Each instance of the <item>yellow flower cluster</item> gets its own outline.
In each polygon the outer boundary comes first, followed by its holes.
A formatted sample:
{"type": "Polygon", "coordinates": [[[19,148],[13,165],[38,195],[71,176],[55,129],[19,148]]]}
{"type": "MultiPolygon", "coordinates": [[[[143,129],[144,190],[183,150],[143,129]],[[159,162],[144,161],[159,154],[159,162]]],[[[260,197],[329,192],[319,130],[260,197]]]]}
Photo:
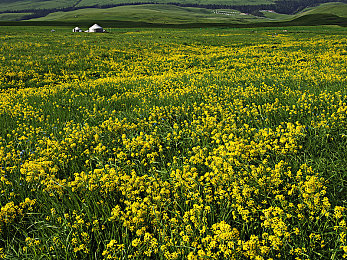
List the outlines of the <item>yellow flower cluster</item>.
{"type": "Polygon", "coordinates": [[[12,201],[10,202],[1,207],[0,214],[0,232],[2,231],[4,227],[11,224],[16,221],[19,221],[21,217],[23,217],[25,212],[33,211],[33,206],[35,205],[36,201],[35,199],[33,200],[26,198],[24,202],[22,202],[18,205],[14,205],[16,204],[12,201]]]}

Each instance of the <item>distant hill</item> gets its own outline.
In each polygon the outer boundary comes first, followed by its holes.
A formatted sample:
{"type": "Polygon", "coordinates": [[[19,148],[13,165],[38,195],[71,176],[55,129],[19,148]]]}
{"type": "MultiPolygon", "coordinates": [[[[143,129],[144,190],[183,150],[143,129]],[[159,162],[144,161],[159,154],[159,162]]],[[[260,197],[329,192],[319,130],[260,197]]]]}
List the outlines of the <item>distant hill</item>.
{"type": "Polygon", "coordinates": [[[226,6],[245,5],[252,5],[273,4],[277,0],[208,0],[70,0],[4,0],[0,0],[0,11],[4,12],[13,11],[36,11],[46,9],[44,10],[63,9],[74,9],[90,7],[103,8],[110,7],[114,7],[118,5],[134,4],[149,3],[163,3],[161,4],[173,3],[173,2],[184,5],[222,5],[226,6]]]}
{"type": "Polygon", "coordinates": [[[92,22],[97,22],[106,26],[108,25],[112,27],[112,21],[117,22],[134,22],[146,24],[229,24],[238,25],[286,22],[311,25],[320,24],[339,24],[344,23],[343,19],[347,20],[346,18],[341,18],[347,14],[347,4],[341,3],[330,3],[323,4],[313,8],[308,8],[295,15],[279,14],[271,10],[262,10],[263,16],[259,17],[251,14],[247,14],[233,9],[212,9],[189,7],[185,7],[163,4],[156,4],[134,5],[121,6],[104,9],[88,8],[65,12],[59,12],[51,13],[44,17],[37,18],[29,20],[32,22],[62,22],[81,26],[86,25],[92,22]],[[341,13],[341,16],[336,15],[341,13]]]}
{"type": "Polygon", "coordinates": [[[331,14],[336,15],[340,17],[346,17],[347,19],[347,4],[339,2],[334,2],[330,3],[325,3],[315,7],[310,7],[303,10],[304,11],[298,14],[299,16],[311,14],[331,14]]]}
{"type": "Polygon", "coordinates": [[[49,0],[51,1],[43,0],[0,0],[0,11],[4,12],[13,11],[22,11],[27,10],[36,11],[42,9],[57,9],[70,8],[75,6],[79,1],[75,0],[71,1],[67,0],[49,0]]]}
{"type": "Polygon", "coordinates": [[[330,3],[324,3],[317,6],[312,7],[308,7],[299,12],[298,13],[289,15],[289,14],[278,13],[271,10],[262,10],[261,13],[262,13],[264,17],[274,20],[279,21],[296,19],[304,16],[322,14],[334,15],[347,18],[347,5],[346,3],[336,2],[332,2],[330,3]]]}
{"type": "Polygon", "coordinates": [[[239,11],[230,9],[214,10],[204,8],[182,7],[173,5],[157,4],[148,4],[144,5],[132,5],[122,6],[104,9],[97,9],[91,8],[83,9],[67,12],[60,12],[52,13],[44,17],[33,19],[31,21],[61,21],[70,22],[74,21],[78,23],[88,21],[109,21],[113,20],[122,21],[132,21],[150,23],[173,24],[198,23],[245,23],[251,21],[255,21],[259,19],[259,17],[244,14],[239,11]]]}
{"type": "Polygon", "coordinates": [[[316,15],[309,18],[316,17],[320,14],[337,16],[338,17],[347,17],[347,0],[342,0],[339,2],[330,2],[330,0],[216,0],[71,0],[0,0],[0,21],[32,20],[41,21],[70,21],[105,20],[130,21],[152,23],[237,23],[248,23],[272,21],[287,21],[299,18],[306,15],[316,15]]]}

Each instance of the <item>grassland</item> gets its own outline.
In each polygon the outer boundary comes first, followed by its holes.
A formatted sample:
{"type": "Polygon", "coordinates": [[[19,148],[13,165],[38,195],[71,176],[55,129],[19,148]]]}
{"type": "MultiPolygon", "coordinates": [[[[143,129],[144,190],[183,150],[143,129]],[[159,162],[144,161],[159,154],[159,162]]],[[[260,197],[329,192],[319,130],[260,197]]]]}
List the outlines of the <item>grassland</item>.
{"type": "Polygon", "coordinates": [[[57,27],[53,34],[50,27],[13,27],[1,27],[0,64],[0,257],[10,259],[296,259],[341,259],[347,256],[346,226],[347,214],[346,188],[347,104],[347,28],[330,26],[243,29],[229,28],[179,29],[114,29],[108,34],[71,33],[71,28],[57,27]]]}

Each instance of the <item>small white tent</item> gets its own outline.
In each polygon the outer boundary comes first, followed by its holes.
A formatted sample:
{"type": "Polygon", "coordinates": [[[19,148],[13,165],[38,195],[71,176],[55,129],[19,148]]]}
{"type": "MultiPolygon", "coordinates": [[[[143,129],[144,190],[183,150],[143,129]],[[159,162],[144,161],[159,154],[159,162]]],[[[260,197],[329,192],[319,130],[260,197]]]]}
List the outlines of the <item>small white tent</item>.
{"type": "Polygon", "coordinates": [[[89,28],[88,31],[89,32],[101,32],[101,33],[106,31],[102,28],[102,27],[97,24],[95,24],[89,28]]]}
{"type": "Polygon", "coordinates": [[[76,32],[82,32],[82,30],[78,27],[76,27],[71,31],[76,32]]]}

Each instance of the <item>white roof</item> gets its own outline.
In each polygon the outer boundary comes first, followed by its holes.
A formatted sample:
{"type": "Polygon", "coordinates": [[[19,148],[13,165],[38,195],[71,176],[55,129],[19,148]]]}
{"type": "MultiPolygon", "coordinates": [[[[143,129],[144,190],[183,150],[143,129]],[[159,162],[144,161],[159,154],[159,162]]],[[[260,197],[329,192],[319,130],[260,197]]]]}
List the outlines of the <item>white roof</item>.
{"type": "Polygon", "coordinates": [[[80,28],[78,27],[73,28],[76,30],[80,30],[80,28]]]}
{"type": "Polygon", "coordinates": [[[95,29],[93,30],[98,29],[102,29],[102,27],[97,24],[94,24],[93,26],[88,29],[90,30],[92,30],[95,29]]]}

